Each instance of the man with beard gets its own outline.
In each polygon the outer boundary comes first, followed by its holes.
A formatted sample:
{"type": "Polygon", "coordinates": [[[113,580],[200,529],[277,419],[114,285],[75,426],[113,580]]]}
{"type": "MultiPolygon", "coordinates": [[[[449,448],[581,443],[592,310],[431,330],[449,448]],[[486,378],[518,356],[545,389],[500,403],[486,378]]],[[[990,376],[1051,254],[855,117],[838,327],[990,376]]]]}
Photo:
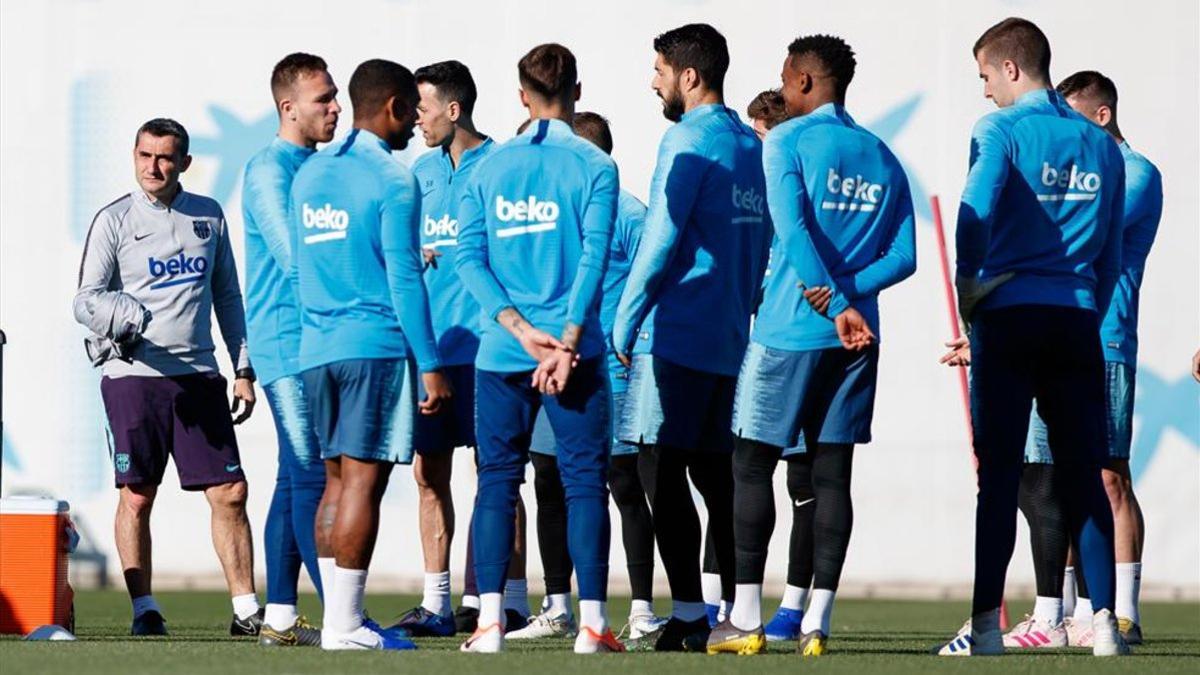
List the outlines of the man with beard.
{"type": "Polygon", "coordinates": [[[723,83],[729,60],[725,38],[710,25],[690,23],[656,37],[653,87],[662,100],[664,115],[674,123],[660,144],[643,237],[617,310],[611,342],[619,360],[632,371],[616,434],[619,440],[639,445],[639,473],[654,515],[672,523],[656,532],[673,599],[672,617],[657,635],[647,637],[658,651],[702,650],[710,629],[703,600],[700,564],[701,528],[688,483],[689,474],[705,501],[726,599],[733,596],[732,472],[730,423],[736,378],[748,339],[749,319],[759,292],[772,234],[766,210],[761,141],[723,102],[723,83]]]}

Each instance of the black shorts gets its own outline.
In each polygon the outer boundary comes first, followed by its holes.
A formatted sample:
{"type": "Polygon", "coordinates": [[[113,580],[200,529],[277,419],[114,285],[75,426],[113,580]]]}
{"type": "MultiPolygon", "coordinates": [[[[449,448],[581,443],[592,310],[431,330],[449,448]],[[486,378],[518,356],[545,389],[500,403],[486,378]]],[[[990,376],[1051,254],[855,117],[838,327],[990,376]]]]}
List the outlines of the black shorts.
{"type": "Polygon", "coordinates": [[[209,486],[246,480],[241,464],[226,391],[226,379],[215,373],[199,373],[172,377],[131,376],[118,378],[103,377],[101,391],[108,418],[110,437],[110,450],[114,462],[116,486],[133,485],[157,485],[161,483],[169,456],[173,456],[181,486],[186,490],[201,490],[209,486]]]}

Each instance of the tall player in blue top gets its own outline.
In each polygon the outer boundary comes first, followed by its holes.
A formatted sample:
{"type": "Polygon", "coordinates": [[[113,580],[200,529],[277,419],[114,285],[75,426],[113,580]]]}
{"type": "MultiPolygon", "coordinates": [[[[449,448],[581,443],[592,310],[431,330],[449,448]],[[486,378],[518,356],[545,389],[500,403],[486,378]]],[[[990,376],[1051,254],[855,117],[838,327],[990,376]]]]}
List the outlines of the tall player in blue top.
{"type": "Polygon", "coordinates": [[[1057,469],[1062,472],[1067,518],[1095,604],[1093,654],[1112,655],[1128,653],[1113,613],[1114,587],[1113,520],[1099,471],[1106,458],[1104,356],[1097,335],[1120,271],[1125,168],[1118,146],[1101,128],[1079,115],[1050,87],[1050,46],[1043,32],[1026,19],[1009,18],[986,30],[973,48],[986,95],[1002,108],[982,118],[973,129],[969,171],[957,218],[957,283],[961,313],[970,327],[973,436],[979,471],[972,618],[968,627],[938,651],[942,656],[1003,654],[999,617],[1007,566],[1015,543],[1018,489],[1032,402],[1046,422],[1057,469]]]}
{"type": "Polygon", "coordinates": [[[452,450],[461,446],[474,447],[474,364],[479,342],[479,306],[463,286],[453,265],[458,233],[457,205],[475,167],[498,146],[490,138],[475,129],[472,116],[478,92],[468,67],[457,61],[446,61],[422,67],[414,72],[420,97],[418,123],[427,146],[434,148],[414,162],[413,169],[421,193],[420,238],[425,267],[423,278],[429,297],[433,324],[443,371],[456,393],[448,406],[436,415],[416,415],[414,444],[416,452],[413,470],[419,493],[419,525],[425,572],[423,603],[403,615],[398,624],[418,636],[445,636],[455,634],[455,624],[451,615],[449,557],[455,529],[455,514],[451,491],[452,450]]]}
{"type": "MultiPolygon", "coordinates": [[[[1162,184],[1159,169],[1130,147],[1117,124],[1117,90],[1112,80],[1095,71],[1082,71],[1065,78],[1056,88],[1072,108],[1107,131],[1120,146],[1125,170],[1121,273],[1100,328],[1106,368],[1108,455],[1101,471],[1114,516],[1116,568],[1115,608],[1119,629],[1129,645],[1142,643],[1138,601],[1143,543],[1142,513],[1134,494],[1129,465],[1135,390],[1139,293],[1147,257],[1156,234],[1162,209],[1162,184]]],[[[1038,648],[1045,646],[1091,646],[1092,609],[1085,583],[1078,583],[1079,599],[1071,609],[1075,616],[1064,619],[1064,594],[1068,603],[1074,600],[1075,576],[1073,567],[1064,568],[1070,538],[1060,514],[1062,497],[1044,423],[1035,413],[1022,477],[1020,503],[1030,525],[1038,589],[1033,617],[1015,627],[1004,639],[1007,647],[1038,648]]]]}
{"type": "MultiPolygon", "coordinates": [[[[572,562],[566,548],[568,527],[566,498],[560,478],[553,440],[539,446],[536,431],[531,453],[537,502],[537,526],[539,549],[542,558],[547,594],[542,611],[523,629],[508,634],[508,639],[534,639],[572,635],[576,629],[570,601],[572,562]]],[[[654,527],[652,517],[637,471],[637,447],[614,439],[609,468],[609,486],[619,513],[632,599],[627,628],[629,637],[635,640],[657,630],[664,621],[653,614],[654,527]]],[[[606,338],[610,338],[617,305],[627,279],[630,265],[640,242],[647,207],[623,188],[619,193],[617,215],[609,250],[609,259],[602,285],[600,320],[606,338]]],[[[575,133],[611,155],[614,144],[608,120],[595,112],[577,112],[571,122],[575,133]]],[[[612,410],[619,410],[625,393],[628,371],[609,348],[607,358],[612,410]]]]}
{"type": "Polygon", "coordinates": [[[853,518],[850,485],[854,444],[870,442],[879,351],[873,337],[879,335],[878,293],[910,276],[916,270],[913,205],[907,178],[896,157],[879,138],[856,124],[843,105],[857,63],[853,52],[841,38],[815,34],[791,42],[782,72],[782,95],[792,119],[775,127],[766,138],[763,158],[775,239],[772,268],[739,377],[733,417],[737,596],[728,620],[712,630],[708,652],[758,653],[767,644],[761,620],[761,597],[767,551],[775,520],[773,474],[784,449],[803,444],[806,451],[790,459],[800,474],[788,487],[794,503],[812,503],[813,519],[801,519],[801,550],[812,551],[806,562],[813,589],[801,628],[800,654],[820,657],[826,648],[833,602],[849,542],[853,518]]]}
{"type": "Polygon", "coordinates": [[[532,428],[539,409],[544,406],[559,448],[558,463],[568,502],[568,546],[579,582],[580,628],[574,647],[577,654],[624,650],[607,625],[606,608],[609,534],[606,481],[610,432],[609,403],[598,305],[617,202],[618,184],[616,165],[598,148],[574,135],[569,123],[580,92],[574,55],[560,44],[543,44],[529,51],[519,62],[520,98],[534,120],[525,133],[504,144],[478,166],[460,204],[457,271],[483,310],[484,320],[476,368],[476,420],[479,478],[472,528],[475,565],[481,604],[477,631],[461,646],[464,652],[494,653],[503,650],[502,590],[512,548],[516,497],[524,476],[532,428]]]}
{"type": "Polygon", "coordinates": [[[672,618],[653,639],[657,651],[703,650],[709,629],[701,588],[700,559],[701,529],[688,482],[688,473],[705,500],[726,599],[733,596],[732,492],[730,419],[737,372],[748,338],[750,316],[759,292],[771,240],[760,144],[752,129],[723,103],[723,85],[730,58],[724,36],[707,24],[689,24],[657,36],[654,87],[662,101],[664,115],[675,124],[664,134],[651,187],[644,235],[617,310],[611,341],[618,357],[632,369],[616,435],[621,440],[639,445],[639,473],[654,514],[672,525],[655,528],[673,599],[672,618]]]}
{"type": "MultiPolygon", "coordinates": [[[[249,348],[274,418],[279,449],[275,488],[266,522],[264,547],[267,563],[267,605],[259,643],[280,646],[319,645],[321,633],[298,615],[296,604],[299,573],[302,561],[320,594],[322,574],[318,566],[318,548],[329,551],[328,528],[315,529],[316,514],[325,486],[325,469],[308,410],[298,363],[301,331],[299,309],[292,282],[287,276],[291,263],[289,200],[292,180],[302,163],[315,152],[316,144],[332,141],[341,109],[336,98],[338,91],[321,57],[296,52],[283,58],[272,71],[271,88],[280,120],[277,137],[248,162],[243,181],[242,207],[245,226],[247,327],[249,348]]],[[[324,557],[325,575],[332,575],[333,559],[324,557]]]]}
{"type": "Polygon", "coordinates": [[[354,114],[354,130],[344,139],[313,155],[298,171],[292,185],[292,239],[301,310],[300,367],[316,433],[327,468],[327,486],[318,517],[323,522],[332,519],[332,545],[336,563],[331,584],[327,579],[322,645],[325,649],[393,649],[413,647],[365,619],[362,609],[363,594],[379,523],[379,505],[394,463],[412,461],[413,417],[418,406],[415,379],[419,369],[427,397],[418,404],[422,414],[437,414],[452,392],[442,373],[424,284],[418,234],[419,194],[415,177],[390,154],[407,146],[416,120],[417,90],[413,74],[399,64],[379,59],[363,62],[353,73],[349,88],[354,114]]]}

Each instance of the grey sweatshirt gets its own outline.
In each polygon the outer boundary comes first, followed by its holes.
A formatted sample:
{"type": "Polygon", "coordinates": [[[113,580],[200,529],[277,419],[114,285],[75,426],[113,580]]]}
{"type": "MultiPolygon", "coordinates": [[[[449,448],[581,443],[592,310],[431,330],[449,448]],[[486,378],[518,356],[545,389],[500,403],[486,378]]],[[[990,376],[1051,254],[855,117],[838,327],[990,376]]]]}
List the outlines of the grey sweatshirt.
{"type": "Polygon", "coordinates": [[[243,303],[226,222],[217,201],[181,190],[169,208],[138,189],[103,207],[94,218],[85,243],[73,313],[77,321],[93,330],[105,322],[94,315],[106,308],[105,295],[117,290],[135,298],[150,315],[137,339],[129,335],[98,335],[122,344],[102,366],[105,376],[169,376],[218,371],[212,334],[212,316],[215,311],[223,339],[236,369],[249,368],[243,303]]]}

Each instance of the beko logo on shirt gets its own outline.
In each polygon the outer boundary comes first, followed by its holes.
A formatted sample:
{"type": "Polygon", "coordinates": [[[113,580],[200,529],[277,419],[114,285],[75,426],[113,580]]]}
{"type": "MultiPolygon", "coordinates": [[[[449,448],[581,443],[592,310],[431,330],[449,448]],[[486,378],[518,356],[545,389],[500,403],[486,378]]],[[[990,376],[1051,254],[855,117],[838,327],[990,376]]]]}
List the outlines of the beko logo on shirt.
{"type": "Polygon", "coordinates": [[[862,174],[851,177],[841,177],[835,169],[829,167],[826,186],[829,196],[847,198],[847,202],[835,199],[822,201],[821,210],[855,211],[870,212],[877,209],[883,190],[883,184],[873,183],[863,178],[862,174]]]}
{"type": "Polygon", "coordinates": [[[732,187],[732,201],[736,211],[749,212],[755,215],[746,215],[736,216],[731,220],[734,223],[761,222],[764,211],[764,198],[754,187],[742,188],[735,183],[732,187]]]}
{"type": "Polygon", "coordinates": [[[423,245],[427,248],[437,248],[441,246],[452,246],[457,244],[458,221],[445,214],[440,219],[436,220],[425,214],[423,230],[426,237],[437,238],[423,245]]]}
{"type": "Polygon", "coordinates": [[[519,222],[532,224],[507,227],[497,229],[496,235],[501,238],[544,232],[556,229],[560,210],[558,204],[552,201],[539,200],[531,194],[527,199],[511,202],[500,196],[496,197],[495,215],[502,222],[519,222]]]}
{"type": "Polygon", "coordinates": [[[347,235],[346,231],[349,224],[349,215],[346,210],[334,209],[330,203],[325,203],[323,207],[313,208],[306,201],[302,206],[302,221],[306,229],[328,230],[320,233],[307,235],[303,240],[305,244],[310,244],[333,240],[345,239],[347,235]]]}
{"type": "Polygon", "coordinates": [[[181,252],[177,256],[163,260],[152,257],[148,259],[148,273],[155,279],[162,277],[169,277],[165,280],[152,284],[149,288],[154,289],[190,283],[197,283],[203,281],[208,265],[208,261],[204,256],[191,257],[181,252]]]}
{"type": "Polygon", "coordinates": [[[1073,164],[1067,167],[1056,168],[1044,161],[1041,172],[1041,181],[1044,186],[1051,187],[1066,188],[1066,192],[1043,194],[1038,195],[1038,201],[1091,201],[1095,199],[1102,182],[1099,174],[1080,170],[1073,164]]]}

